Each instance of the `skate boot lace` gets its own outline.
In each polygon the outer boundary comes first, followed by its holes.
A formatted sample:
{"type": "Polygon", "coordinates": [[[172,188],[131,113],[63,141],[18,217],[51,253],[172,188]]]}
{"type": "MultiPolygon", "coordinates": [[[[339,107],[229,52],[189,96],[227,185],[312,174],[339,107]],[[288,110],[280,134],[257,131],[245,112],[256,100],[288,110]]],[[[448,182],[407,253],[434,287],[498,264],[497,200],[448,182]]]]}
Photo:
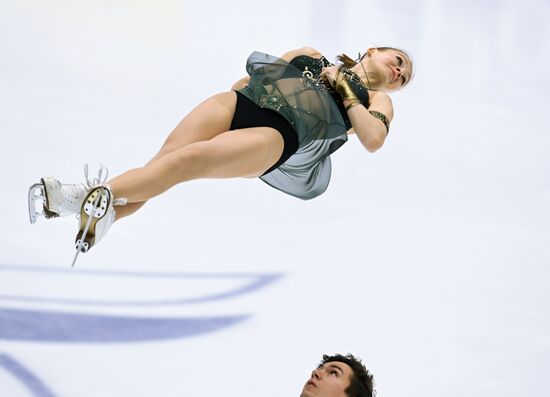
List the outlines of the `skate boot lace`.
{"type": "Polygon", "coordinates": [[[102,185],[104,185],[107,180],[108,176],[108,169],[101,164],[96,177],[90,180],[89,175],[89,168],[87,162],[84,167],[84,172],[87,186],[91,189],[92,188],[102,185]]]}
{"type": "MultiPolygon", "coordinates": [[[[100,186],[106,186],[110,191],[110,186],[105,184],[106,180],[107,182],[109,172],[107,168],[101,164],[96,177],[90,180],[89,175],[89,170],[87,162],[84,167],[84,172],[87,186],[90,189],[100,186]]],[[[113,205],[118,206],[125,206],[127,203],[127,199],[123,197],[121,198],[114,198],[113,205]]]]}

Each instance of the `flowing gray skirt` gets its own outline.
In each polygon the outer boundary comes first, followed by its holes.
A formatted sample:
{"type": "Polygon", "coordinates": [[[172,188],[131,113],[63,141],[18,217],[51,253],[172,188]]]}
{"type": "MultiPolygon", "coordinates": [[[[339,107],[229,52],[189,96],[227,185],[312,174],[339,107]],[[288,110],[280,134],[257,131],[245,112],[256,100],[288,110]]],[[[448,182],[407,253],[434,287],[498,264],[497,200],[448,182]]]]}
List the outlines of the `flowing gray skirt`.
{"type": "Polygon", "coordinates": [[[283,116],[293,127],[297,134],[299,144],[297,152],[278,168],[260,177],[265,182],[271,186],[288,194],[305,200],[317,197],[325,191],[330,181],[331,171],[330,155],[347,141],[347,130],[342,116],[334,99],[316,79],[309,77],[296,67],[281,59],[264,53],[254,52],[248,57],[246,68],[250,78],[248,85],[239,91],[259,106],[274,110],[283,116]]]}

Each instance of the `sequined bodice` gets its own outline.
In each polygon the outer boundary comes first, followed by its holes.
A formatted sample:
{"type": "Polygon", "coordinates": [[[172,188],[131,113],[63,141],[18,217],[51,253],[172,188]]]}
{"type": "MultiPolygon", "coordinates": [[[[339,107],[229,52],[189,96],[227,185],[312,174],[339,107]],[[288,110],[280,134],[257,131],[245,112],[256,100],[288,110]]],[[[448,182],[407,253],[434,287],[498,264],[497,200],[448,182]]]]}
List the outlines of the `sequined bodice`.
{"type": "MultiPolygon", "coordinates": [[[[340,96],[328,82],[320,78],[320,75],[324,67],[335,66],[331,63],[323,56],[320,58],[314,58],[303,54],[292,59],[289,63],[295,67],[302,71],[302,76],[315,80],[317,85],[328,92],[336,102],[348,129],[352,127],[344,105],[340,96]]],[[[369,97],[368,90],[362,82],[357,74],[348,69],[343,68],[342,70],[349,82],[352,88],[364,106],[368,108],[369,104],[369,97]]]]}

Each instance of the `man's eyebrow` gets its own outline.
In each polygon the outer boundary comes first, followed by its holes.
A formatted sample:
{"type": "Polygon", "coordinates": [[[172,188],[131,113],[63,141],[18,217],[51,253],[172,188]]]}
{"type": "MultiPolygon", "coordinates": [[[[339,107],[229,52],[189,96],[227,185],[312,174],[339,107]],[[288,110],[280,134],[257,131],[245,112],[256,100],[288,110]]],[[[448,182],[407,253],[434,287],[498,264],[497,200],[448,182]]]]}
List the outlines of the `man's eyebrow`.
{"type": "Polygon", "coordinates": [[[344,373],[343,369],[339,366],[336,364],[331,363],[327,365],[328,368],[332,367],[337,369],[342,373],[344,373]]]}

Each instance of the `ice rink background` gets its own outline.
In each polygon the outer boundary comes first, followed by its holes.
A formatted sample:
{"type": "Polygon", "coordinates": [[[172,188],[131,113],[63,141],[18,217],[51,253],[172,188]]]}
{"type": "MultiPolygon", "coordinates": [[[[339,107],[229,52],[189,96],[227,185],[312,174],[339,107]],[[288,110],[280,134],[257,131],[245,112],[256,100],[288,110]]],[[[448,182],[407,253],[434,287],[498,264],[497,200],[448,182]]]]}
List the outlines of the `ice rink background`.
{"type": "Polygon", "coordinates": [[[296,397],[322,353],[352,352],[363,358],[375,376],[379,396],[542,396],[550,386],[549,155],[550,2],[544,1],[303,1],[253,2],[127,1],[4,1],[0,2],[0,106],[2,198],[0,240],[0,397],[229,396],[296,397]],[[115,225],[103,241],[69,270],[77,221],[73,217],[28,224],[26,204],[27,187],[45,173],[69,182],[83,181],[83,164],[108,166],[112,175],[144,163],[157,151],[166,135],[193,106],[244,76],[245,59],[254,49],[277,55],[304,45],[316,47],[331,60],[341,51],[353,55],[371,46],[395,45],[411,52],[417,71],[410,87],[392,96],[396,113],[385,147],[373,155],[364,151],[354,137],[333,156],[333,179],[326,195],[306,203],[276,191],[257,180],[194,181],[177,187],[151,202],[137,215],[115,225]]]}

